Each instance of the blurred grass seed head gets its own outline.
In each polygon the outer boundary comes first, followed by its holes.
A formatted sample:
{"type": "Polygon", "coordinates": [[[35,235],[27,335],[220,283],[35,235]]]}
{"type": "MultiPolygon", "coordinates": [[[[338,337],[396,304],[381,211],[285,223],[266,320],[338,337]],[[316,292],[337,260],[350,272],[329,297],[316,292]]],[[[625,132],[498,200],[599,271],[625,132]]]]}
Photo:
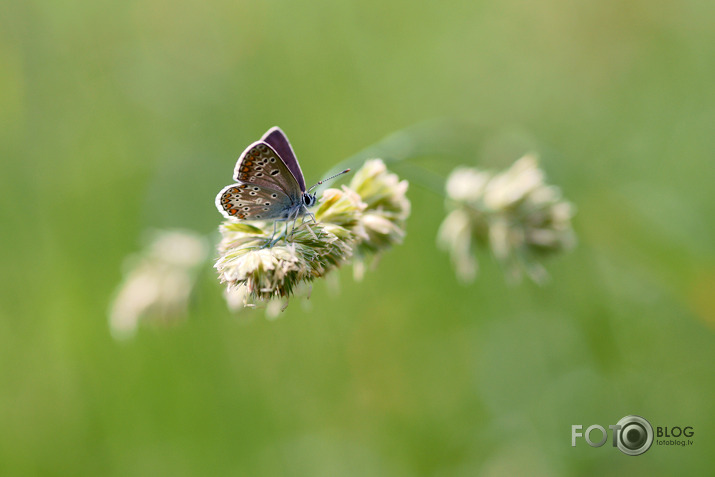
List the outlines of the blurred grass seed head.
{"type": "Polygon", "coordinates": [[[186,315],[189,299],[199,267],[206,261],[208,250],[205,240],[197,234],[186,231],[163,231],[157,232],[144,251],[128,258],[129,267],[112,303],[109,312],[110,329],[116,338],[127,338],[132,336],[141,322],[152,322],[162,324],[168,324],[179,320],[186,315]]]}
{"type": "Polygon", "coordinates": [[[478,247],[488,247],[503,266],[510,281],[517,281],[525,274],[537,283],[542,283],[547,277],[547,273],[539,261],[544,256],[571,249],[576,244],[571,222],[575,209],[573,205],[563,199],[559,188],[545,183],[545,176],[535,156],[527,155],[516,161],[509,169],[499,173],[493,173],[465,167],[455,169],[448,178],[446,185],[448,215],[441,225],[438,234],[438,246],[449,253],[459,279],[466,283],[473,281],[477,276],[478,264],[474,250],[478,247]]]}

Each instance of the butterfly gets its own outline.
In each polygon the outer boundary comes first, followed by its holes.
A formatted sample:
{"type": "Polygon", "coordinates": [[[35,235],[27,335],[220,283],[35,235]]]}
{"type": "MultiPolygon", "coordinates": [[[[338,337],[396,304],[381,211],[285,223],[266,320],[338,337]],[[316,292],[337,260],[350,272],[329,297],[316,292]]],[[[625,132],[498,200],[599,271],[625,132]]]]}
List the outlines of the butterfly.
{"type": "Polygon", "coordinates": [[[227,218],[234,218],[242,220],[264,220],[285,221],[294,220],[307,213],[311,215],[308,209],[316,203],[316,195],[310,191],[325,181],[349,171],[348,169],[327,179],[322,180],[307,190],[302,172],[292,147],[285,133],[278,127],[273,127],[266,132],[261,139],[248,146],[240,156],[235,166],[234,177],[237,183],[227,186],[218,193],[215,203],[218,210],[227,218]]]}

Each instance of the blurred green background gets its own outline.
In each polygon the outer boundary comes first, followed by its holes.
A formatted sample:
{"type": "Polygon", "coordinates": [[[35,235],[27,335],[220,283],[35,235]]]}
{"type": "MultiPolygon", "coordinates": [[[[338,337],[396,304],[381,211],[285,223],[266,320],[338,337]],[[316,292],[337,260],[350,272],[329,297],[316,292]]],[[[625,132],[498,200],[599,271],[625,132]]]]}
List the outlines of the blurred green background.
{"type": "MultiPolygon", "coordinates": [[[[715,3],[706,1],[478,1],[429,3],[369,1],[25,1],[0,3],[0,260],[0,474],[57,476],[342,475],[705,475],[715,468],[713,381],[715,306],[715,133],[715,3]],[[459,286],[445,254],[435,249],[435,234],[444,214],[443,199],[413,184],[409,193],[413,206],[405,244],[390,251],[362,283],[354,283],[349,269],[341,270],[339,294],[317,282],[307,309],[296,300],[278,320],[268,321],[260,311],[233,317],[227,310],[212,269],[203,270],[187,323],[167,329],[144,327],[130,342],[113,341],[107,325],[107,310],[126,256],[140,249],[145,230],[177,226],[211,234],[220,222],[213,196],[228,183],[237,154],[274,124],[280,125],[291,138],[309,183],[333,165],[396,130],[433,117],[457,117],[479,126],[479,149],[465,163],[503,168],[527,148],[539,151],[548,176],[576,206],[577,250],[549,262],[550,284],[507,286],[498,265],[485,253],[477,283],[459,286]],[[656,446],[640,457],[629,457],[610,447],[571,446],[571,425],[613,424],[627,414],[643,415],[655,426],[694,426],[694,447],[656,446]]],[[[455,164],[432,162],[432,169],[444,178],[455,164]]]]}

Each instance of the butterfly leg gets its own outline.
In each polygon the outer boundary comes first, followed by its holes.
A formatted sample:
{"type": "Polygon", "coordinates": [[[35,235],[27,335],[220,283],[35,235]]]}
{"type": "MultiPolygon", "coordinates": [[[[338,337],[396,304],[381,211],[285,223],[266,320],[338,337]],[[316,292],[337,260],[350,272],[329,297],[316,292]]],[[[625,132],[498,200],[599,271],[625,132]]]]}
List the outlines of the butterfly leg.
{"type": "Polygon", "coordinates": [[[288,220],[285,220],[286,224],[286,228],[276,237],[277,227],[278,222],[283,220],[275,220],[274,223],[273,232],[269,240],[260,248],[263,249],[267,248],[271,248],[279,242],[282,238],[287,237],[288,231],[287,225],[288,220]]]}
{"type": "Polygon", "coordinates": [[[316,224],[318,223],[316,219],[314,214],[309,211],[306,206],[305,210],[305,214],[304,219],[305,222],[305,217],[307,217],[311,219],[314,224],[316,224]]]}
{"type": "Polygon", "coordinates": [[[274,221],[274,225],[272,234],[270,237],[263,246],[260,247],[260,249],[271,248],[277,241],[278,240],[274,241],[274,239],[276,234],[277,226],[277,221],[274,221]]]}
{"type": "MultiPolygon", "coordinates": [[[[299,209],[295,211],[295,216],[293,219],[293,223],[291,229],[290,236],[292,236],[294,232],[296,227],[296,223],[298,218],[300,214],[300,209],[299,209]]],[[[287,232],[287,223],[286,225],[286,234],[287,232]]],[[[290,220],[290,219],[291,218],[287,219],[290,220]]]]}
{"type": "Polygon", "coordinates": [[[269,243],[272,243],[274,238],[275,238],[277,227],[277,221],[274,221],[274,225],[273,230],[271,237],[269,241],[269,243]]]}
{"type": "MultiPolygon", "coordinates": [[[[312,220],[313,224],[317,224],[318,223],[313,213],[310,212],[306,206],[303,206],[304,210],[305,210],[305,214],[303,217],[303,223],[306,223],[306,217],[310,218],[312,220]]],[[[313,237],[313,238],[317,240],[318,238],[313,231],[312,228],[308,227],[308,229],[313,237]]]]}

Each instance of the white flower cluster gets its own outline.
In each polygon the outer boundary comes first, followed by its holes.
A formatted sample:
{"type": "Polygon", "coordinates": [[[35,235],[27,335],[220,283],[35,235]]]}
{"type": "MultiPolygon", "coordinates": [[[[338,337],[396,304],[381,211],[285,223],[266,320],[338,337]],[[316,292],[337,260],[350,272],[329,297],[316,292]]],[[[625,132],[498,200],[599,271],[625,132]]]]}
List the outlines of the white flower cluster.
{"type": "Polygon", "coordinates": [[[112,334],[117,338],[132,337],[141,321],[165,324],[170,324],[183,318],[186,314],[189,299],[198,269],[206,260],[208,248],[203,238],[196,234],[184,231],[164,231],[156,234],[151,242],[142,253],[129,258],[130,265],[110,307],[109,318],[112,334]]]}
{"type": "Polygon", "coordinates": [[[496,174],[469,168],[458,168],[451,173],[446,186],[450,212],[442,224],[438,234],[438,246],[449,252],[459,278],[465,282],[473,281],[477,274],[478,266],[474,251],[477,246],[487,246],[505,267],[510,279],[519,279],[524,272],[536,282],[543,282],[548,275],[538,260],[543,256],[570,249],[575,245],[575,237],[570,223],[576,209],[568,202],[563,200],[559,188],[545,183],[545,177],[534,156],[528,155],[518,160],[507,170],[496,174]]]}

